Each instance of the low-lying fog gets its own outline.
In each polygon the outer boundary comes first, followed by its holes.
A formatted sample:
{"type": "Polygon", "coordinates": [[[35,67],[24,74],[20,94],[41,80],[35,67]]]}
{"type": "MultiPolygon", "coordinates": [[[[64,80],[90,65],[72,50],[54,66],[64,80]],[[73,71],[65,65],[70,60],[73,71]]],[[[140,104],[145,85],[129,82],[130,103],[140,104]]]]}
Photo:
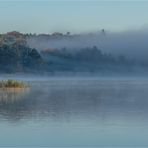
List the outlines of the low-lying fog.
{"type": "Polygon", "coordinates": [[[28,45],[39,50],[49,49],[53,49],[57,48],[60,49],[65,47],[69,49],[78,49],[86,47],[91,47],[95,45],[96,46],[104,52],[114,54],[120,55],[121,54],[125,55],[127,57],[139,59],[147,59],[148,53],[148,41],[147,43],[148,35],[148,29],[138,29],[140,30],[135,30],[119,32],[112,32],[103,30],[96,32],[90,33],[86,33],[70,35],[64,35],[58,38],[53,38],[51,39],[46,36],[41,35],[37,37],[31,37],[27,39],[28,45]]]}

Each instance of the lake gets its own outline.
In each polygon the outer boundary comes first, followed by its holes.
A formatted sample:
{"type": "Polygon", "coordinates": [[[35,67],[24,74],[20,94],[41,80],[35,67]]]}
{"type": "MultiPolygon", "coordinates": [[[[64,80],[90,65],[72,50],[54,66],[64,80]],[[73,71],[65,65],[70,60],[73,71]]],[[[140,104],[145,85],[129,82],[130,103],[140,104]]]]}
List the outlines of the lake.
{"type": "Polygon", "coordinates": [[[144,78],[111,78],[107,77],[101,78],[80,77],[68,78],[61,77],[61,78],[56,77],[46,78],[27,78],[19,77],[18,80],[22,80],[31,85],[29,90],[21,92],[8,92],[0,91],[0,146],[27,147],[42,147],[46,146],[51,147],[104,147],[137,147],[148,146],[148,139],[147,141],[148,133],[148,79],[144,78]]]}

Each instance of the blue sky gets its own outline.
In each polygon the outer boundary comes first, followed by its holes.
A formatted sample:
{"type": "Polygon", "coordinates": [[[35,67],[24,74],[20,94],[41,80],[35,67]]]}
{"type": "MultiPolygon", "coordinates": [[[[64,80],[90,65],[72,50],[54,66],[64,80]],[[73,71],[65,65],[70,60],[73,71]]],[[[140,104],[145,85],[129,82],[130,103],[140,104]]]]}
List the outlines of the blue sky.
{"type": "Polygon", "coordinates": [[[107,30],[116,31],[130,30],[131,29],[147,28],[148,24],[148,1],[98,1],[94,1],[90,0],[90,1],[83,0],[79,1],[79,0],[74,1],[70,0],[58,0],[60,1],[43,0],[0,0],[0,31],[1,33],[10,31],[15,30],[22,32],[51,33],[55,31],[63,32],[63,33],[68,31],[73,32],[84,32],[97,31],[103,28],[107,30]]]}

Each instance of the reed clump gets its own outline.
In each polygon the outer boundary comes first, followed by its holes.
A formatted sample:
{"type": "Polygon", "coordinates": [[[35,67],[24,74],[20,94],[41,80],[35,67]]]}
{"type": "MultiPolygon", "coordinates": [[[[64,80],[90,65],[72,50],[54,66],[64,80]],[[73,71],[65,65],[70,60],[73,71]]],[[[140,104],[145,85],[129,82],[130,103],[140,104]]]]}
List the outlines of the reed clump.
{"type": "Polygon", "coordinates": [[[29,86],[26,84],[26,83],[14,80],[4,80],[0,81],[0,88],[25,88],[29,86]]]}

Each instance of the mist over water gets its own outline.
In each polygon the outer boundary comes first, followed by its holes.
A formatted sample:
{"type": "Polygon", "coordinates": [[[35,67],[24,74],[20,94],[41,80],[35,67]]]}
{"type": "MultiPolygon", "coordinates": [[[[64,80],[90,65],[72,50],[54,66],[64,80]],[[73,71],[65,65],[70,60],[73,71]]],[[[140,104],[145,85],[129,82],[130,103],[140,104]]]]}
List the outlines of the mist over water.
{"type": "Polygon", "coordinates": [[[0,31],[0,147],[33,147],[37,147],[88,148],[98,147],[109,148],[119,148],[130,147],[135,148],[144,147],[148,147],[148,27],[146,27],[148,23],[147,10],[148,12],[148,3],[134,0],[119,1],[107,0],[54,0],[0,0],[0,18],[1,24],[0,31]],[[143,28],[133,29],[139,26],[143,26],[143,28]]]}
{"type": "Polygon", "coordinates": [[[83,48],[88,47],[97,46],[100,50],[101,48],[102,52],[109,53],[116,55],[124,55],[129,58],[134,59],[146,59],[148,55],[148,46],[147,42],[148,34],[148,29],[138,29],[140,30],[135,30],[119,32],[114,32],[102,30],[102,31],[95,32],[89,33],[75,34],[67,36],[67,35],[59,37],[60,38],[52,38],[42,35],[35,37],[31,37],[27,39],[28,45],[33,48],[35,48],[39,50],[52,49],[59,49],[63,48],[74,49],[74,50],[83,48]]]}

